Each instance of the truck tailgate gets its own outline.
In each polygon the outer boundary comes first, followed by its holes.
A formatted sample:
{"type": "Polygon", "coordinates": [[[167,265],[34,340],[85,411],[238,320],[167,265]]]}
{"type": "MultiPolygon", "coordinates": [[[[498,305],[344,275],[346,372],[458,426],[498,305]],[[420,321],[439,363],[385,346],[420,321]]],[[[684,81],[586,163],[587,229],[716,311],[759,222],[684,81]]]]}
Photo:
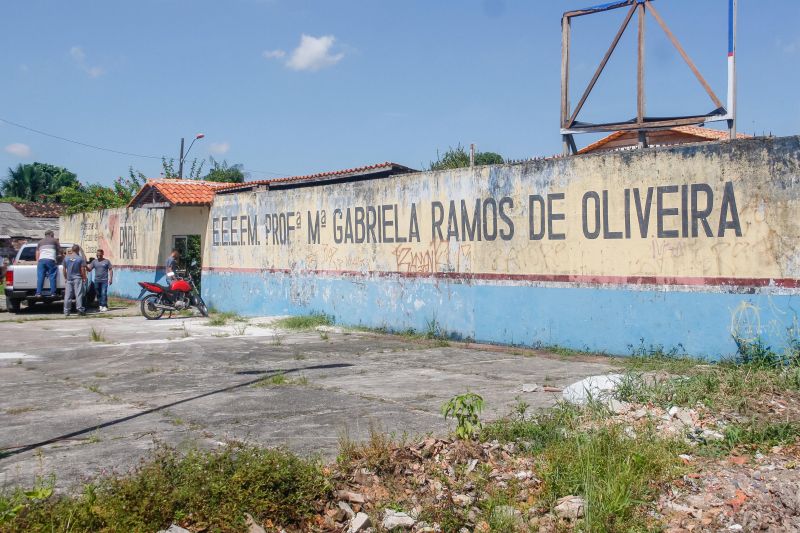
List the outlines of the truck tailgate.
{"type": "MultiPolygon", "coordinates": [[[[13,264],[14,281],[13,286],[15,290],[21,290],[36,289],[37,281],[37,262],[24,261],[13,264]]],[[[64,287],[63,267],[59,264],[58,268],[57,287],[64,287]]],[[[50,286],[48,277],[44,280],[44,291],[47,292],[50,286]]]]}

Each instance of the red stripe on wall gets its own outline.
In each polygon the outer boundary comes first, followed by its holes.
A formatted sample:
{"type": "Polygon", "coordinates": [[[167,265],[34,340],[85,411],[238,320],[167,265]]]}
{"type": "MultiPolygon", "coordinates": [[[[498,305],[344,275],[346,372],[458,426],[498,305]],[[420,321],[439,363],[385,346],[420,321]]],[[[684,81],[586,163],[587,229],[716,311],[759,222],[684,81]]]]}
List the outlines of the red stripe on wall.
{"type": "MultiPolygon", "coordinates": [[[[376,277],[393,277],[438,279],[504,281],[551,282],[598,285],[663,285],[763,287],[770,286],[785,288],[800,288],[800,279],[788,278],[754,278],[708,277],[654,276],[610,276],[576,275],[520,274],[437,272],[433,273],[370,271],[366,275],[376,277]]],[[[304,270],[222,267],[203,267],[204,272],[259,273],[286,273],[311,274],[325,276],[364,277],[364,272],[347,270],[304,270]]]]}

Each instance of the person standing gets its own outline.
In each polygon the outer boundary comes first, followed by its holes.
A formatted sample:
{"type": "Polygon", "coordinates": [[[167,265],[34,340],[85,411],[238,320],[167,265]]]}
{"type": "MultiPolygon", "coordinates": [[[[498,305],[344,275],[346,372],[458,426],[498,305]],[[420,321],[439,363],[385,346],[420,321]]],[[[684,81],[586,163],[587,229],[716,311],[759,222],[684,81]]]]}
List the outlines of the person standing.
{"type": "Polygon", "coordinates": [[[86,263],[80,252],[80,246],[76,244],[71,249],[63,262],[65,282],[64,309],[64,313],[65,317],[69,316],[71,311],[71,299],[75,297],[75,306],[80,316],[85,316],[84,297],[84,285],[87,279],[86,272],[86,263]]]}
{"type": "Polygon", "coordinates": [[[94,271],[94,282],[95,292],[97,296],[100,312],[104,312],[108,311],[107,302],[107,296],[108,288],[113,282],[113,269],[109,260],[104,257],[104,252],[101,248],[96,251],[97,257],[91,261],[87,268],[88,271],[94,271]]]}
{"type": "Polygon", "coordinates": [[[58,240],[54,238],[54,232],[51,230],[46,230],[44,239],[40,240],[37,246],[36,252],[37,268],[37,286],[35,296],[40,298],[42,295],[44,280],[46,277],[49,279],[50,293],[46,296],[51,297],[55,296],[57,287],[56,282],[58,270],[56,261],[60,253],[60,244],[58,240]]]}
{"type": "Polygon", "coordinates": [[[176,271],[178,268],[178,262],[180,259],[180,251],[176,248],[174,248],[165,263],[165,273],[168,281],[171,281],[176,275],[176,271]]]}

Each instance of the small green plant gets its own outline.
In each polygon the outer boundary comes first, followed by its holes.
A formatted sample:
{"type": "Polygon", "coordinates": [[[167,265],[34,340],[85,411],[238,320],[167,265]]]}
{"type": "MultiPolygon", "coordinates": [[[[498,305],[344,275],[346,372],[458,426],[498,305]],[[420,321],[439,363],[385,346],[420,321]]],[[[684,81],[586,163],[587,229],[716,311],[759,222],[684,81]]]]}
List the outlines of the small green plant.
{"type": "Polygon", "coordinates": [[[20,513],[30,506],[46,500],[53,495],[54,478],[45,479],[37,478],[32,489],[28,490],[17,489],[9,494],[0,493],[0,526],[11,523],[20,513]]]}
{"type": "Polygon", "coordinates": [[[281,373],[273,376],[268,379],[265,383],[271,385],[284,385],[288,382],[285,374],[281,373]]]}
{"type": "Polygon", "coordinates": [[[238,323],[233,325],[233,334],[237,336],[244,336],[247,329],[248,325],[247,323],[238,323]]]}
{"type": "Polygon", "coordinates": [[[763,340],[759,337],[753,340],[747,340],[734,336],[734,341],[737,346],[737,352],[735,360],[736,364],[765,368],[778,368],[784,364],[783,358],[772,350],[770,346],[765,344],[763,340]]]}
{"type": "Polygon", "coordinates": [[[243,319],[238,314],[231,312],[222,312],[220,313],[216,313],[211,316],[205,324],[205,325],[210,326],[217,327],[226,325],[230,321],[240,321],[243,319]]]}
{"type": "Polygon", "coordinates": [[[294,330],[310,330],[320,326],[329,326],[333,324],[333,317],[323,313],[314,313],[309,315],[288,317],[278,320],[274,325],[280,328],[294,330]]]}
{"type": "Polygon", "coordinates": [[[469,439],[481,429],[481,423],[479,419],[479,415],[482,411],[484,406],[484,399],[479,395],[468,391],[467,393],[455,396],[443,405],[441,411],[445,418],[455,418],[456,422],[456,436],[460,439],[469,439]]]}
{"type": "Polygon", "coordinates": [[[442,337],[442,329],[435,316],[430,319],[431,320],[426,320],[426,326],[425,337],[428,339],[436,339],[442,337]]]}
{"type": "Polygon", "coordinates": [[[104,334],[103,330],[97,329],[92,326],[90,336],[90,340],[93,342],[108,342],[104,334]]]}

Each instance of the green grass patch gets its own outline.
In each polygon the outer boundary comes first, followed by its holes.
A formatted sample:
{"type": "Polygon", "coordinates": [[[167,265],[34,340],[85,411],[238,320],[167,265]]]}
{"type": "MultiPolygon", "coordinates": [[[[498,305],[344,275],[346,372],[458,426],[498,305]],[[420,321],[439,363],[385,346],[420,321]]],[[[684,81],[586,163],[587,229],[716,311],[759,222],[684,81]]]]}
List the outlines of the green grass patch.
{"type": "Polygon", "coordinates": [[[290,385],[306,386],[309,382],[307,376],[301,376],[297,378],[288,378],[283,372],[264,379],[253,384],[254,388],[255,387],[291,386],[290,385]]]}
{"type": "Polygon", "coordinates": [[[251,513],[259,522],[269,519],[281,526],[305,529],[306,522],[318,509],[319,502],[330,496],[333,486],[319,461],[304,459],[282,449],[265,449],[241,445],[230,445],[221,450],[212,452],[192,451],[184,456],[169,448],[158,448],[151,458],[140,465],[130,475],[102,478],[86,485],[82,493],[74,497],[53,495],[47,486],[37,488],[38,492],[17,490],[0,495],[0,530],[7,532],[53,531],[159,531],[176,522],[192,530],[235,532],[246,530],[244,513],[251,513]],[[13,508],[13,513],[3,512],[13,508]]]}
{"type": "Polygon", "coordinates": [[[481,432],[480,439],[516,443],[525,452],[538,458],[540,474],[544,482],[541,496],[544,507],[553,506],[559,498],[571,495],[582,496],[587,503],[586,514],[578,526],[579,531],[628,531],[648,530],[653,524],[647,513],[657,496],[662,485],[680,474],[682,467],[677,455],[685,451],[686,445],[681,442],[661,439],[652,426],[640,427],[635,435],[628,436],[620,425],[602,425],[604,413],[598,405],[581,408],[566,404],[560,404],[550,410],[533,416],[525,416],[524,409],[519,409],[516,415],[487,424],[481,432]]]}
{"type": "Polygon", "coordinates": [[[90,334],[90,340],[93,342],[97,342],[106,343],[107,341],[103,330],[92,327],[90,334]]]}
{"type": "Polygon", "coordinates": [[[207,326],[224,326],[230,322],[245,321],[242,317],[236,313],[230,312],[220,312],[212,314],[205,324],[207,326]]]}
{"type": "Polygon", "coordinates": [[[720,440],[715,440],[705,443],[699,451],[706,455],[715,456],[727,455],[737,449],[754,450],[767,450],[773,446],[793,444],[800,439],[800,422],[766,422],[754,420],[746,423],[735,423],[727,425],[723,431],[724,438],[720,440]]]}
{"type": "Polygon", "coordinates": [[[581,495],[587,503],[582,529],[589,531],[619,531],[646,530],[649,526],[643,502],[653,502],[657,497],[660,485],[677,476],[681,466],[677,456],[681,447],[678,443],[662,440],[652,433],[640,434],[633,438],[627,437],[620,426],[610,426],[571,434],[543,449],[544,500],[552,506],[559,498],[570,495],[581,495]]]}
{"type": "Polygon", "coordinates": [[[333,317],[322,313],[309,314],[311,315],[294,316],[281,319],[275,322],[274,326],[285,329],[296,330],[310,330],[320,326],[331,326],[334,322],[333,317]]]}
{"type": "Polygon", "coordinates": [[[756,412],[765,395],[800,392],[800,343],[790,341],[788,350],[779,355],[758,339],[751,342],[737,341],[738,351],[736,356],[718,363],[710,363],[684,354],[681,347],[667,350],[657,345],[632,347],[632,356],[620,362],[627,371],[622,383],[616,392],[616,397],[620,400],[646,404],[651,403],[667,408],[672,405],[691,407],[701,404],[713,410],[731,410],[744,414],[756,412]],[[657,378],[655,373],[667,373],[657,378]]]}

